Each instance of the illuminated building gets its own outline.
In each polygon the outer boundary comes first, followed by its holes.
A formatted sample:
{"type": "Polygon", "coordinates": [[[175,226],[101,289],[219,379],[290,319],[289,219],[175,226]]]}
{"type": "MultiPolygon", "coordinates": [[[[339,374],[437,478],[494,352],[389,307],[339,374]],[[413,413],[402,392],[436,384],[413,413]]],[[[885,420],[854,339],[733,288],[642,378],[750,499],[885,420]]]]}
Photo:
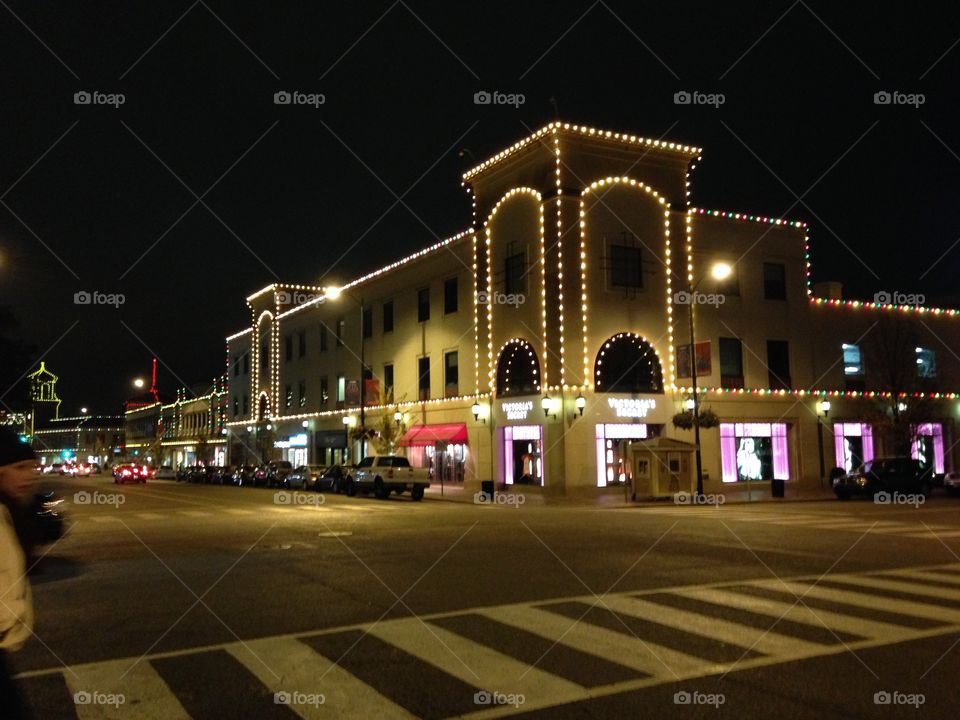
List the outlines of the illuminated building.
{"type": "Polygon", "coordinates": [[[946,347],[959,347],[957,311],[902,304],[843,300],[836,283],[811,284],[809,228],[804,222],[691,206],[691,175],[702,155],[697,147],[556,122],[548,125],[463,174],[462,183],[473,204],[470,228],[334,289],[277,283],[247,297],[250,325],[226,339],[230,452],[257,444],[275,457],[323,464],[357,456],[360,395],[365,396],[365,427],[376,428],[396,415],[406,431],[399,443],[416,463],[435,462],[446,477],[543,487],[545,493],[617,493],[629,482],[639,497],[690,489],[690,455],[680,449],[694,437],[679,419],[690,400],[694,364],[701,409],[717,422],[700,426],[706,492],[781,478],[796,487],[819,487],[825,473],[849,456],[895,452],[889,426],[912,428],[907,450],[942,469],[951,469],[960,361],[946,347]],[[662,441],[664,473],[647,477],[649,466],[631,462],[630,444],[662,441]],[[877,353],[878,340],[899,329],[911,338],[909,358],[877,353]],[[719,261],[734,268],[722,282],[706,275],[719,261]],[[894,387],[888,380],[894,362],[910,369],[894,387]],[[689,303],[695,317],[695,348],[689,348],[689,303]]]}

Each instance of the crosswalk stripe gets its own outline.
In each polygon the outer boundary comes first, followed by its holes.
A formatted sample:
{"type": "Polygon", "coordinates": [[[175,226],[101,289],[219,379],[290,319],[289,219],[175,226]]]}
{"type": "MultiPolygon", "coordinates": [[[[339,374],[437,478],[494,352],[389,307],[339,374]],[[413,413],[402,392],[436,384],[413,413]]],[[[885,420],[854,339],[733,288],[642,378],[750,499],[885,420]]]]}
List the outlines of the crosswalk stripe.
{"type": "MultiPolygon", "coordinates": [[[[918,595],[930,596],[930,602],[936,604],[936,599],[956,600],[958,596],[957,591],[949,588],[939,588],[934,586],[884,578],[879,576],[832,576],[833,579],[845,582],[853,582],[861,586],[866,586],[866,589],[873,588],[896,591],[918,595]]],[[[960,617],[960,611],[957,616],[960,617]]]]}
{"type": "MultiPolygon", "coordinates": [[[[859,576],[848,581],[862,588],[862,592],[838,589],[798,582],[786,582],[788,590],[802,596],[806,593],[811,596],[842,602],[847,602],[905,615],[911,615],[947,623],[960,623],[960,611],[937,606],[935,598],[931,597],[929,604],[890,598],[870,593],[871,584],[864,583],[866,578],[859,576]]],[[[908,588],[906,592],[916,592],[915,586],[898,583],[887,583],[898,587],[887,588],[897,590],[908,588]]],[[[778,589],[775,585],[767,584],[770,588],[778,589]]],[[[947,592],[954,599],[957,594],[947,592]]]]}
{"type": "Polygon", "coordinates": [[[960,591],[960,576],[955,575],[951,576],[933,572],[902,569],[901,570],[891,571],[884,575],[891,576],[901,577],[905,579],[916,579],[920,581],[930,581],[949,586],[954,585],[958,586],[958,591],[960,591]]]}
{"type": "Polygon", "coordinates": [[[343,719],[356,717],[409,719],[414,717],[350,673],[337,666],[330,660],[294,638],[268,638],[235,645],[227,650],[273,692],[322,693],[325,701],[319,706],[300,704],[289,706],[306,720],[325,718],[343,719]]]}
{"type": "Polygon", "coordinates": [[[79,720],[100,720],[105,717],[122,716],[130,712],[136,712],[137,717],[147,720],[190,720],[190,716],[164,681],[148,662],[141,662],[132,667],[129,660],[103,662],[74,670],[68,668],[64,673],[65,681],[76,702],[78,693],[98,693],[101,701],[83,704],[77,703],[76,709],[79,720]],[[123,704],[118,706],[104,704],[104,695],[123,696],[123,704]]]}
{"type": "Polygon", "coordinates": [[[618,597],[604,597],[604,604],[616,611],[686,630],[726,643],[755,651],[765,655],[804,654],[822,651],[822,646],[776,633],[775,631],[767,632],[743,625],[674,608],[669,608],[636,598],[618,597]]]}
{"type": "Polygon", "coordinates": [[[771,621],[781,618],[787,619],[821,628],[825,626],[836,632],[849,633],[867,638],[910,636],[912,629],[878,621],[863,619],[817,608],[809,608],[798,602],[795,606],[792,601],[783,602],[770,599],[744,595],[722,589],[695,589],[682,593],[692,597],[716,603],[725,606],[739,608],[771,617],[771,621]]]}
{"type": "Polygon", "coordinates": [[[413,618],[377,624],[370,633],[466,682],[492,691],[523,694],[527,697],[553,697],[558,702],[570,701],[583,695],[584,688],[576,684],[545,672],[437,626],[430,625],[429,631],[419,619],[413,618]]]}
{"type": "Polygon", "coordinates": [[[554,614],[529,606],[514,605],[506,607],[483,609],[480,613],[497,620],[535,633],[550,640],[590,653],[605,657],[649,675],[671,679],[699,668],[707,671],[718,670],[723,666],[708,663],[699,658],[624,634],[554,614]]]}

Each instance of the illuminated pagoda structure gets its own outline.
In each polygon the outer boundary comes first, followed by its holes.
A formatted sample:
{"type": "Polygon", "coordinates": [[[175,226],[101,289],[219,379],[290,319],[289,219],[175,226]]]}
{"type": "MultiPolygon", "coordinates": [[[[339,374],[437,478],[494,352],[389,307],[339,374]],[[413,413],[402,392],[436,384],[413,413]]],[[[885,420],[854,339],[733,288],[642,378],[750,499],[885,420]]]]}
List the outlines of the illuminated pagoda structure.
{"type": "Polygon", "coordinates": [[[41,361],[39,368],[27,376],[30,406],[34,428],[44,428],[53,420],[59,417],[59,412],[61,401],[57,394],[56,384],[60,378],[45,367],[45,362],[41,361]]]}
{"type": "Polygon", "coordinates": [[[405,430],[397,443],[413,464],[433,468],[435,480],[475,486],[490,479],[502,488],[544,493],[659,497],[697,489],[696,434],[706,494],[785,486],[788,494],[825,489],[829,473],[886,454],[909,454],[938,473],[957,468],[960,357],[943,349],[960,346],[959,311],[913,304],[879,292],[873,301],[846,299],[838,282],[813,282],[809,226],[805,221],[694,206],[691,200],[693,177],[703,151],[696,146],[554,121],[465,172],[460,180],[473,205],[469,226],[450,237],[333,288],[276,282],[246,297],[249,324],[226,338],[229,461],[239,462],[245,448],[266,448],[274,458],[319,464],[357,461],[361,422],[378,433],[393,420],[405,430]],[[899,353],[884,352],[890,337],[906,338],[899,353]],[[364,414],[359,411],[361,382],[365,392],[364,414]]]}

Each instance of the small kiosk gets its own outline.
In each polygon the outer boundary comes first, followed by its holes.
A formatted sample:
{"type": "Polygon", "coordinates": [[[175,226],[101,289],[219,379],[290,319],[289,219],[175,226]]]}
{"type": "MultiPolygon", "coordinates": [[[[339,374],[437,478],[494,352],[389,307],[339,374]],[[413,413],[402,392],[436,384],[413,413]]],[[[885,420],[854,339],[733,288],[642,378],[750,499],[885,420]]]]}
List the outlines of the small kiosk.
{"type": "Polygon", "coordinates": [[[629,446],[633,471],[633,485],[632,496],[633,500],[670,497],[679,492],[695,493],[694,463],[692,456],[696,449],[696,445],[679,440],[662,436],[649,439],[635,441],[629,446]]]}

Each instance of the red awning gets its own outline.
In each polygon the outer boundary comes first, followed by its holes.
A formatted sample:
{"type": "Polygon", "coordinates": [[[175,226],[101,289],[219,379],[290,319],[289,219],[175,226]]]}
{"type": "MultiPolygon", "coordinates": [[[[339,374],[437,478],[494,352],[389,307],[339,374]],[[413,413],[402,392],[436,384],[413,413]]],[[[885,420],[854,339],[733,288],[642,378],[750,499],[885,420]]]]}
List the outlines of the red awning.
{"type": "Polygon", "coordinates": [[[438,442],[444,442],[450,444],[461,444],[467,442],[467,426],[463,423],[451,423],[447,424],[417,425],[409,429],[399,441],[399,446],[433,446],[438,442]]]}

